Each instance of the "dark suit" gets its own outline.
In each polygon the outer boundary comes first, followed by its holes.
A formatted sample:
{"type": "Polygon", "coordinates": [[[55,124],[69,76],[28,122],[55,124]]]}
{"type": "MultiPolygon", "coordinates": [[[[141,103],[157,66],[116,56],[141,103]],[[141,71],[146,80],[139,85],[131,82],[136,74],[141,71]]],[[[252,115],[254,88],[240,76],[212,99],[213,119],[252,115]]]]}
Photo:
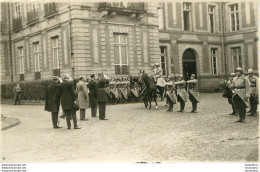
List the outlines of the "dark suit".
{"type": "Polygon", "coordinates": [[[88,83],[89,93],[89,102],[91,109],[91,115],[92,117],[96,117],[97,107],[97,83],[93,80],[92,80],[88,83]]]}
{"type": "Polygon", "coordinates": [[[58,96],[59,91],[59,87],[58,83],[53,82],[51,85],[49,85],[46,91],[45,96],[45,110],[52,113],[52,118],[53,128],[57,128],[58,126],[58,121],[59,105],[60,105],[59,98],[59,94],[58,96]]]}
{"type": "Polygon", "coordinates": [[[75,90],[73,84],[73,82],[64,80],[64,82],[60,84],[59,94],[60,94],[62,108],[66,116],[66,119],[68,128],[71,128],[71,124],[70,121],[71,117],[72,117],[74,125],[74,128],[78,127],[77,126],[76,112],[74,108],[75,94],[75,90]]]}
{"type": "Polygon", "coordinates": [[[106,84],[110,83],[109,82],[109,81],[105,79],[102,79],[97,82],[98,93],[97,95],[99,106],[99,119],[105,119],[106,108],[106,104],[108,101],[106,90],[105,87],[106,89],[106,84]]]}

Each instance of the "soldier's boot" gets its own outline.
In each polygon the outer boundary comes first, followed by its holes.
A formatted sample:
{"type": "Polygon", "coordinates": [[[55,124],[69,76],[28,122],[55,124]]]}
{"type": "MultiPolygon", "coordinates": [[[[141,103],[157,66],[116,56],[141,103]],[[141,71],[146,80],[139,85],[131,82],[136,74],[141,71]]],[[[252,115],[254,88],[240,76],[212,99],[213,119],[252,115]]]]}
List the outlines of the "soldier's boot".
{"type": "Polygon", "coordinates": [[[80,120],[85,120],[85,109],[80,109],[80,120]]]}
{"type": "Polygon", "coordinates": [[[235,121],[236,122],[242,122],[242,112],[243,114],[242,110],[243,111],[240,107],[238,110],[237,108],[239,115],[239,120],[235,121]]]}
{"type": "MultiPolygon", "coordinates": [[[[244,123],[247,121],[245,120],[246,114],[246,108],[243,108],[242,111],[242,121],[240,122],[244,123]]],[[[253,109],[252,108],[252,110],[253,110],[253,109]]]]}
{"type": "Polygon", "coordinates": [[[254,117],[258,116],[257,115],[257,108],[258,104],[255,104],[255,110],[254,108],[255,112],[254,117]]]}
{"type": "Polygon", "coordinates": [[[54,113],[51,113],[52,117],[53,128],[56,128],[57,124],[56,122],[55,124],[55,117],[54,113]]]}
{"type": "Polygon", "coordinates": [[[76,111],[72,116],[74,127],[74,129],[82,129],[78,126],[76,116],[76,111]]]}
{"type": "Polygon", "coordinates": [[[169,112],[172,112],[173,110],[173,103],[171,101],[170,106],[169,112]]]}
{"type": "Polygon", "coordinates": [[[183,112],[185,107],[185,102],[180,102],[180,110],[177,112],[183,112]]]}
{"type": "Polygon", "coordinates": [[[197,113],[197,103],[194,103],[194,113],[197,113]]]}
{"type": "Polygon", "coordinates": [[[234,111],[230,114],[228,115],[235,115],[236,112],[235,107],[232,103],[232,111],[234,111]]]}
{"type": "Polygon", "coordinates": [[[68,129],[71,129],[71,125],[70,118],[71,120],[71,115],[66,115],[66,120],[68,129]]]}
{"type": "Polygon", "coordinates": [[[171,112],[172,110],[172,103],[169,101],[168,100],[169,108],[167,111],[171,112]]]}

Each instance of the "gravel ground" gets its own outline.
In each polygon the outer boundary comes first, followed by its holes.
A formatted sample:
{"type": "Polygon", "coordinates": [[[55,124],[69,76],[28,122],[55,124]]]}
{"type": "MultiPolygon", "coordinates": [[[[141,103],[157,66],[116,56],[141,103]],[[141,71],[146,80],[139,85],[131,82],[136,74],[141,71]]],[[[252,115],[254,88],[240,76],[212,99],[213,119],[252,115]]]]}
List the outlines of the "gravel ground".
{"type": "MultiPolygon", "coordinates": [[[[2,131],[2,153],[5,159],[4,162],[115,162],[125,162],[129,163],[144,162],[185,162],[189,161],[196,162],[237,162],[258,161],[259,121],[258,117],[246,117],[246,124],[233,122],[239,117],[227,115],[231,112],[231,106],[227,103],[227,99],[222,98],[221,93],[205,93],[200,95],[201,101],[198,105],[198,114],[187,113],[191,110],[191,104],[189,101],[186,105],[185,113],[178,113],[179,105],[174,105],[174,112],[166,112],[165,102],[159,101],[159,110],[156,110],[154,102],[152,110],[145,109],[142,103],[118,105],[111,105],[107,106],[107,115],[108,121],[100,121],[96,118],[90,118],[90,109],[87,110],[87,115],[88,121],[80,122],[81,130],[67,130],[65,120],[61,119],[60,122],[63,127],[62,129],[52,129],[51,114],[42,110],[45,108],[41,105],[22,105],[18,106],[10,105],[2,105],[2,114],[7,117],[19,118],[22,124],[2,131]]],[[[79,111],[77,115],[79,118],[79,111]]]]}

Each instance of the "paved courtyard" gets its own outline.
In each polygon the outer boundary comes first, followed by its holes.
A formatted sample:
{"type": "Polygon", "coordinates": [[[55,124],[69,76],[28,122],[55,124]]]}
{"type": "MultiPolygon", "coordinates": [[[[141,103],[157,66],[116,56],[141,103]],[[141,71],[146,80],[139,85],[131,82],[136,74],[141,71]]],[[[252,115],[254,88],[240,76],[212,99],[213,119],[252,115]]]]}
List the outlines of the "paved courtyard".
{"type": "MultiPolygon", "coordinates": [[[[64,119],[59,120],[63,129],[52,129],[51,114],[42,110],[45,108],[41,105],[22,105],[18,106],[1,104],[3,116],[17,118],[22,122],[18,125],[1,132],[2,136],[2,153],[5,159],[4,162],[125,162],[129,163],[144,162],[184,162],[189,161],[216,162],[233,161],[238,162],[253,161],[258,151],[259,132],[258,117],[246,117],[246,123],[235,123],[238,117],[228,115],[231,111],[231,106],[227,103],[227,99],[222,98],[220,93],[205,94],[200,94],[201,101],[198,105],[198,113],[188,113],[191,109],[191,102],[186,103],[185,113],[178,113],[179,105],[174,105],[174,112],[166,112],[165,102],[159,101],[159,110],[155,110],[154,102],[152,110],[145,109],[142,103],[111,105],[107,106],[107,113],[108,121],[100,121],[96,118],[90,118],[90,109],[87,110],[87,115],[88,121],[79,122],[82,130],[67,130],[66,124],[64,119]]],[[[79,111],[77,115],[79,118],[79,111]]]]}

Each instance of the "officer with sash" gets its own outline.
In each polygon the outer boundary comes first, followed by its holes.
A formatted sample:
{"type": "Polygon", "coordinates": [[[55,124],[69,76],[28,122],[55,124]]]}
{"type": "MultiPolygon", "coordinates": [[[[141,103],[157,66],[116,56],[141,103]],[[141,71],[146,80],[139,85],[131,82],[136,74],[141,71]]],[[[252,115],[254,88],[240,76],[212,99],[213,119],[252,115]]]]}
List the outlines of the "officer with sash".
{"type": "Polygon", "coordinates": [[[236,108],[238,110],[239,114],[239,120],[235,121],[245,123],[246,108],[249,108],[250,106],[249,102],[250,92],[250,82],[247,77],[246,78],[243,74],[243,69],[239,67],[235,70],[237,77],[234,78],[234,85],[233,83],[234,92],[235,92],[232,98],[236,108]]]}
{"type": "Polygon", "coordinates": [[[192,111],[189,113],[197,113],[197,103],[199,103],[199,94],[198,85],[198,81],[199,80],[195,79],[195,75],[193,74],[192,73],[190,80],[187,81],[187,85],[188,83],[187,88],[188,92],[190,101],[192,102],[192,111]]]}
{"type": "Polygon", "coordinates": [[[175,82],[176,87],[177,91],[177,101],[180,102],[180,110],[177,112],[183,112],[185,107],[185,102],[187,102],[187,95],[186,88],[186,84],[185,80],[184,80],[182,75],[180,75],[177,82],[175,82]]]}
{"type": "Polygon", "coordinates": [[[172,112],[173,110],[173,105],[176,104],[176,100],[175,91],[174,92],[175,86],[172,84],[175,84],[171,81],[170,81],[169,77],[167,77],[165,89],[166,91],[166,95],[167,101],[169,105],[169,109],[166,111],[172,112]]]}
{"type": "Polygon", "coordinates": [[[250,88],[251,86],[250,93],[250,97],[249,101],[250,99],[251,110],[250,114],[247,116],[252,116],[256,117],[257,113],[257,108],[259,101],[258,102],[258,97],[259,91],[258,93],[259,86],[258,79],[254,74],[253,70],[250,67],[248,70],[248,78],[250,82],[250,88]]]}

